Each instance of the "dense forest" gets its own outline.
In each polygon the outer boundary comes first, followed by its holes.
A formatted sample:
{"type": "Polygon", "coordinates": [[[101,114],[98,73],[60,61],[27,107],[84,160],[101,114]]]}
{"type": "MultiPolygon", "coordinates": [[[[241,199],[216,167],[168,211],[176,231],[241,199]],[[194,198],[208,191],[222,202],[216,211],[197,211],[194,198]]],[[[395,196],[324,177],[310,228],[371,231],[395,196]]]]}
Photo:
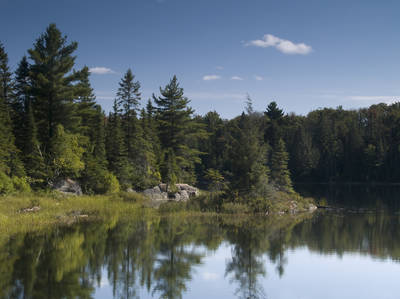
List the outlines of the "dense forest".
{"type": "Polygon", "coordinates": [[[254,112],[251,99],[247,99],[243,113],[232,120],[222,119],[215,110],[203,116],[196,115],[175,76],[150,99],[142,99],[140,83],[129,68],[121,79],[112,110],[107,116],[97,102],[89,78],[90,68],[74,69],[78,43],[69,41],[52,23],[22,58],[15,71],[10,70],[6,49],[0,43],[0,194],[18,190],[41,189],[49,187],[58,179],[68,177],[79,181],[86,193],[106,193],[129,189],[142,190],[163,182],[173,185],[180,181],[218,192],[228,190],[231,195],[267,196],[273,190],[292,192],[292,181],[329,182],[339,181],[354,182],[396,182],[400,180],[400,170],[397,166],[400,160],[400,102],[391,105],[381,104],[358,110],[318,109],[305,116],[284,113],[275,102],[266,103],[266,112],[254,112]]]}

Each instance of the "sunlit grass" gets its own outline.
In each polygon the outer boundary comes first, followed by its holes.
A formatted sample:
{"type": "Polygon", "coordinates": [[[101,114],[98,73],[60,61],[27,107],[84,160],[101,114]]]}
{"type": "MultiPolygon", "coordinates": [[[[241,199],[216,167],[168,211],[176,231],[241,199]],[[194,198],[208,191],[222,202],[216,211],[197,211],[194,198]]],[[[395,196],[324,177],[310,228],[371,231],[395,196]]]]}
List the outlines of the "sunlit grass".
{"type": "Polygon", "coordinates": [[[132,217],[146,213],[152,213],[152,209],[145,208],[145,200],[141,195],[133,194],[121,193],[117,195],[87,196],[67,196],[55,193],[49,193],[47,194],[36,194],[12,195],[0,197],[0,235],[8,235],[16,233],[40,230],[56,225],[66,225],[81,221],[110,218],[118,218],[123,216],[132,217]],[[40,206],[40,211],[30,212],[25,212],[24,209],[40,206]]]}

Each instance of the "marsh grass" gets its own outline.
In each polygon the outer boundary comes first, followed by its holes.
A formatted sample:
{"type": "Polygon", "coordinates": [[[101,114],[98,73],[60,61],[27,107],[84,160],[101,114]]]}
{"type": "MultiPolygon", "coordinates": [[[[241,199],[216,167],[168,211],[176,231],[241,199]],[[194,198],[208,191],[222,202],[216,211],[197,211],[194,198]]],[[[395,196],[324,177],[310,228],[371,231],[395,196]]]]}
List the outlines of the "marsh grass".
{"type": "Polygon", "coordinates": [[[0,198],[0,240],[2,235],[10,235],[16,233],[43,230],[56,225],[68,225],[77,222],[99,219],[127,217],[135,217],[138,215],[151,214],[152,210],[145,207],[146,203],[146,199],[139,194],[131,194],[123,193],[109,196],[105,195],[100,196],[66,196],[55,192],[53,193],[23,194],[4,196],[0,198]],[[40,207],[39,211],[25,211],[34,207],[40,207]]]}

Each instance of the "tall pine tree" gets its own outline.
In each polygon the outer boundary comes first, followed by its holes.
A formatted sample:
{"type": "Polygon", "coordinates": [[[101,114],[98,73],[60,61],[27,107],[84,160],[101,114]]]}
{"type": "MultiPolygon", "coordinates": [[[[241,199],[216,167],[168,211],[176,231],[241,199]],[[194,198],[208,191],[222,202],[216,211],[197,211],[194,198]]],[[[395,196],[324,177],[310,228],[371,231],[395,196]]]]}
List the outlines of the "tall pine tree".
{"type": "Polygon", "coordinates": [[[76,118],[76,106],[73,101],[79,96],[80,89],[74,83],[78,83],[82,75],[80,71],[73,71],[76,57],[72,55],[77,48],[77,42],[72,42],[67,45],[67,38],[63,36],[55,24],[50,24],[44,33],[37,40],[32,49],[28,50],[32,62],[30,74],[32,81],[32,91],[34,98],[34,103],[35,118],[37,122],[40,141],[44,144],[46,151],[51,151],[50,145],[57,126],[61,124],[65,130],[75,133],[79,123],[76,118]]]}
{"type": "Polygon", "coordinates": [[[193,109],[188,106],[189,100],[184,95],[183,88],[180,87],[175,75],[170,82],[164,89],[160,88],[161,97],[152,96],[157,106],[157,117],[159,137],[161,145],[163,161],[160,163],[166,167],[172,167],[170,170],[161,172],[169,176],[162,175],[162,179],[169,184],[170,177],[176,177],[178,181],[185,181],[192,184],[195,180],[194,167],[195,163],[200,163],[199,157],[200,153],[194,145],[196,139],[205,136],[205,132],[202,126],[190,118],[193,114],[193,109]],[[170,161],[176,161],[177,168],[170,165],[176,165],[170,161]]]}

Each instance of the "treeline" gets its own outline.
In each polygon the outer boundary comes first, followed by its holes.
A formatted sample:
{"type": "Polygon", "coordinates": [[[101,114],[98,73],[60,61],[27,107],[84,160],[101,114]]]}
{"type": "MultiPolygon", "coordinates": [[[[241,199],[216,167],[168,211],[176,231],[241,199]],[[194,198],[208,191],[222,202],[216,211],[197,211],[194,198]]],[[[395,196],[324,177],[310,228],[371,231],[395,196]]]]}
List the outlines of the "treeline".
{"type": "Polygon", "coordinates": [[[90,73],[88,67],[76,70],[74,53],[77,48],[77,42],[69,42],[52,23],[21,60],[15,72],[10,71],[6,50],[0,43],[0,193],[22,190],[46,188],[62,177],[79,180],[86,193],[107,193],[129,188],[143,190],[163,181],[173,187],[175,183],[182,182],[199,185],[216,193],[227,193],[231,198],[244,196],[266,198],[277,190],[292,192],[291,174],[296,181],[328,182],[333,181],[400,181],[400,171],[397,166],[400,160],[400,104],[378,104],[365,109],[347,111],[340,108],[311,111],[307,116],[285,115],[275,102],[271,102],[263,113],[255,112],[249,97],[243,114],[233,119],[224,121],[217,112],[210,112],[203,116],[195,115],[176,77],[150,99],[146,101],[142,98],[140,84],[130,69],[124,75],[119,84],[112,111],[107,116],[96,101],[89,79],[90,73]]]}
{"type": "Polygon", "coordinates": [[[382,103],[365,108],[356,110],[343,110],[340,106],[336,109],[321,109],[310,112],[307,116],[286,115],[282,129],[290,156],[290,169],[294,179],[298,181],[307,181],[330,182],[334,181],[357,182],[400,182],[400,176],[400,118],[400,102],[389,105],[382,103]]]}
{"type": "Polygon", "coordinates": [[[87,66],[76,71],[74,52],[77,48],[77,42],[69,42],[52,23],[28,51],[28,57],[23,57],[14,74],[10,71],[6,51],[1,44],[0,55],[0,193],[7,193],[14,189],[45,188],[61,178],[78,179],[87,193],[106,193],[130,188],[141,190],[151,187],[160,182],[168,183],[173,188],[175,183],[184,182],[209,187],[214,192],[223,192],[227,190],[233,195],[253,194],[264,195],[272,189],[272,183],[286,191],[292,190],[289,172],[287,168],[288,158],[283,140],[277,132],[283,113],[274,105],[269,106],[265,119],[253,111],[249,100],[246,113],[230,121],[223,120],[216,112],[210,112],[203,117],[195,115],[175,75],[159,93],[146,102],[142,100],[140,85],[130,68],[124,75],[119,84],[112,111],[106,116],[97,102],[89,81],[90,72],[87,66]]]}

